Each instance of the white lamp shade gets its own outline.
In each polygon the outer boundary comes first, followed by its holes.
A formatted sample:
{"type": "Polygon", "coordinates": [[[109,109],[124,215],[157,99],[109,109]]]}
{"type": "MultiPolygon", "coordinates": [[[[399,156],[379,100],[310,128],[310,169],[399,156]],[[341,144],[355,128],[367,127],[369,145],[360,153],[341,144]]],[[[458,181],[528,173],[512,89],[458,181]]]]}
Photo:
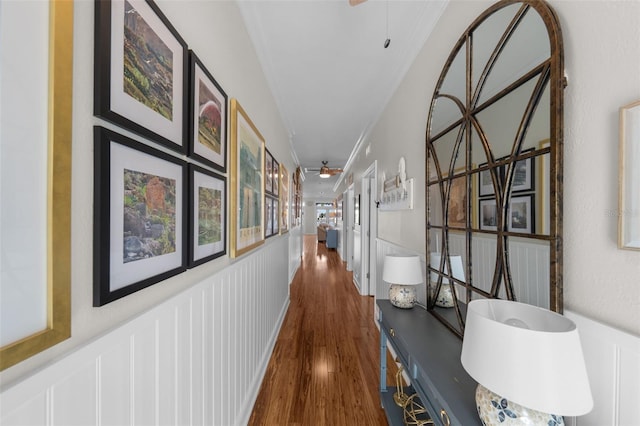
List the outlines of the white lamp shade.
{"type": "Polygon", "coordinates": [[[487,299],[471,301],[468,306],[461,358],[462,365],[472,378],[488,389],[509,400],[531,409],[557,415],[577,416],[589,413],[594,406],[577,327],[571,320],[557,313],[531,305],[505,300],[487,299]]]}
{"type": "Polygon", "coordinates": [[[389,283],[396,284],[413,285],[423,283],[423,278],[422,269],[419,256],[397,256],[387,255],[384,262],[382,279],[389,283]]]}

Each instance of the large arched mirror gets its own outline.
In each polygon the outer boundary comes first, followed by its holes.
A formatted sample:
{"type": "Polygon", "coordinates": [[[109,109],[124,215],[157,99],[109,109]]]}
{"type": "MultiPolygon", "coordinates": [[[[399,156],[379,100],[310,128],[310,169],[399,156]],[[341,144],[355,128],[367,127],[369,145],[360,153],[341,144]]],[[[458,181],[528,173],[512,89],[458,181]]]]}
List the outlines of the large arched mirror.
{"type": "Polygon", "coordinates": [[[562,312],[562,196],[563,58],[561,32],[556,15],[545,2],[537,0],[514,1],[506,0],[492,6],[473,22],[454,47],[445,65],[434,92],[427,124],[426,142],[427,146],[427,209],[428,309],[458,335],[462,337],[467,303],[478,298],[503,298],[532,304],[562,312]]]}

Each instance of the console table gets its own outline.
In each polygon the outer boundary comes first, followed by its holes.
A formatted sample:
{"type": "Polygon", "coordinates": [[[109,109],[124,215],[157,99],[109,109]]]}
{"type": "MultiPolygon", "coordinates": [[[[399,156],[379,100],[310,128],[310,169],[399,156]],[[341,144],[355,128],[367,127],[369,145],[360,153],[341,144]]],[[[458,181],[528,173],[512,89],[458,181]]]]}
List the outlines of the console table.
{"type": "Polygon", "coordinates": [[[475,389],[477,384],[463,369],[460,360],[462,341],[427,311],[417,306],[412,309],[400,309],[395,307],[387,300],[376,300],[379,308],[380,342],[380,397],[390,425],[404,425],[402,408],[394,402],[393,395],[396,391],[396,386],[386,386],[386,359],[387,343],[392,345],[404,369],[410,377],[411,386],[404,389],[404,393],[409,394],[417,393],[423,406],[426,408],[435,424],[443,426],[456,425],[482,425],[476,410],[475,397],[475,389]]]}

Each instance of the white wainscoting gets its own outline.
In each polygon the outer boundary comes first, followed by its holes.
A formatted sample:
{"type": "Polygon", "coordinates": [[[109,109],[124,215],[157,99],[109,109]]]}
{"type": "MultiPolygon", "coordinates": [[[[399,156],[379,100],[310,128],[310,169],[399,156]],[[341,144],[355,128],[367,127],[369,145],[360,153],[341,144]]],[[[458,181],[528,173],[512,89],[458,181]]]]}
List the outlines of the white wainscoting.
{"type": "Polygon", "coordinates": [[[299,226],[292,227],[289,232],[289,283],[292,282],[295,274],[301,264],[301,260],[303,248],[303,242],[302,225],[297,225],[299,226]]]}
{"type": "Polygon", "coordinates": [[[595,404],[593,409],[589,414],[573,419],[566,419],[568,424],[572,426],[601,426],[605,425],[620,426],[640,426],[640,337],[626,333],[573,312],[565,311],[565,315],[576,323],[580,334],[592,392],[595,404]]]}
{"type": "Polygon", "coordinates": [[[353,260],[352,264],[353,278],[353,282],[360,293],[361,291],[361,281],[360,277],[361,269],[361,264],[362,260],[361,255],[362,251],[361,242],[361,234],[360,225],[356,225],[353,229],[353,260]]]}
{"type": "Polygon", "coordinates": [[[223,270],[120,327],[109,332],[11,387],[0,394],[0,425],[243,425],[247,423],[289,302],[288,289],[289,262],[288,257],[289,237],[278,237],[223,270]]]}
{"type": "MultiPolygon", "coordinates": [[[[565,418],[566,423],[571,426],[640,426],[640,337],[625,333],[617,329],[572,312],[565,311],[565,315],[576,323],[579,330],[592,391],[594,399],[594,408],[590,414],[576,418],[565,418]]],[[[388,299],[389,284],[382,280],[382,267],[385,254],[419,255],[425,268],[425,255],[407,249],[384,240],[377,239],[377,257],[376,298],[388,299]]],[[[419,301],[426,297],[425,286],[418,286],[422,293],[418,293],[419,301]]],[[[539,256],[545,256],[543,251],[539,256]]]]}

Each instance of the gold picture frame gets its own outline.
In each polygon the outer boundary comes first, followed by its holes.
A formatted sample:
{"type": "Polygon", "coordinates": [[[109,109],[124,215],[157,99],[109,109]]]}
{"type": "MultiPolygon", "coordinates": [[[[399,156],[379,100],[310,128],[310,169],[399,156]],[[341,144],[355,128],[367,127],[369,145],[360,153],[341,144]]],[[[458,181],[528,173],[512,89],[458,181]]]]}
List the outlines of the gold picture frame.
{"type": "Polygon", "coordinates": [[[280,227],[280,233],[282,234],[288,232],[289,228],[289,206],[290,208],[289,199],[289,174],[284,165],[280,165],[280,197],[281,199],[280,203],[281,209],[280,214],[281,218],[280,227]]]}
{"type": "Polygon", "coordinates": [[[640,178],[640,100],[620,108],[620,122],[619,175],[619,198],[618,221],[618,245],[620,249],[640,250],[640,186],[637,182],[640,178]]]}
{"type": "Polygon", "coordinates": [[[230,229],[230,256],[234,258],[244,254],[264,243],[265,237],[264,191],[265,145],[264,138],[236,99],[231,99],[230,106],[231,149],[230,186],[230,229]]]}
{"type": "Polygon", "coordinates": [[[21,338],[0,348],[0,370],[4,370],[71,337],[71,226],[72,114],[73,50],[73,1],[51,0],[42,7],[49,7],[49,18],[48,119],[47,143],[48,153],[46,176],[47,186],[46,195],[47,199],[46,220],[46,326],[43,330],[21,338]]]}

